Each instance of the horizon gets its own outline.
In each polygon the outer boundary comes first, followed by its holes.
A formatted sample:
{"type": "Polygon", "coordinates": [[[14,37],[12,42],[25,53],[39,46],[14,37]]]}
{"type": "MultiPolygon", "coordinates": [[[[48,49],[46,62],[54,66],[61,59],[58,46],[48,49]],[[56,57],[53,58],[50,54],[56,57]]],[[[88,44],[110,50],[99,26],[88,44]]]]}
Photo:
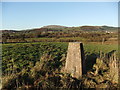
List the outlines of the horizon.
{"type": "MultiPolygon", "coordinates": [[[[68,26],[62,25],[46,25],[44,26],[43,26],[36,28],[38,27],[34,28],[36,27],[26,29],[22,29],[18,30],[14,29],[0,29],[0,31],[9,30],[21,31],[26,30],[38,29],[42,28],[46,26],[61,26],[67,27],[70,28],[68,26]]],[[[72,27],[76,27],[89,26],[94,26],[92,27],[96,26],[94,27],[98,26],[102,26],[100,27],[105,26],[110,27],[119,28],[114,26],[101,25],[93,25],[95,26],[91,25],[83,25],[81,26],[70,26],[72,27]]]]}
{"type": "Polygon", "coordinates": [[[30,2],[3,2],[2,5],[2,14],[3,18],[2,19],[2,24],[3,22],[2,29],[0,26],[0,30],[24,30],[36,28],[40,28],[44,26],[53,25],[57,25],[70,27],[87,26],[105,26],[118,27],[118,3],[116,2],[73,2],[75,3],[69,2],[30,2]]]}

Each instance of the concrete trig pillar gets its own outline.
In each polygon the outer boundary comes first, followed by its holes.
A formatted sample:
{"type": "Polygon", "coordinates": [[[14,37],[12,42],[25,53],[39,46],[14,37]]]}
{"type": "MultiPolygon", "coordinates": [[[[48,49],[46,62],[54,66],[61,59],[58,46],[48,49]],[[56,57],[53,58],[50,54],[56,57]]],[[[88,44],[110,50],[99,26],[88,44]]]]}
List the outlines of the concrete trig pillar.
{"type": "Polygon", "coordinates": [[[85,57],[84,53],[83,44],[80,42],[70,42],[68,46],[67,59],[66,57],[65,71],[70,74],[71,74],[73,78],[74,77],[78,78],[82,76],[82,73],[83,75],[86,71],[85,66],[85,58],[83,57],[85,57]]]}

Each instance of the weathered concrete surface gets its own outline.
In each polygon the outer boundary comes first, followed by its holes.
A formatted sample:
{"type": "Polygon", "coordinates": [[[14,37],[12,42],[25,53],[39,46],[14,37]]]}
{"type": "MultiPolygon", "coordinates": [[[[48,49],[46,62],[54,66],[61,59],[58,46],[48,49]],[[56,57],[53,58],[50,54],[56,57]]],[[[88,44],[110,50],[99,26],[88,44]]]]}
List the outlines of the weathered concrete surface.
{"type": "Polygon", "coordinates": [[[66,72],[71,74],[73,76],[71,77],[75,77],[78,78],[82,76],[82,74],[86,72],[85,65],[84,53],[83,44],[80,42],[70,42],[68,46],[67,58],[66,59],[65,70],[66,72]]]}

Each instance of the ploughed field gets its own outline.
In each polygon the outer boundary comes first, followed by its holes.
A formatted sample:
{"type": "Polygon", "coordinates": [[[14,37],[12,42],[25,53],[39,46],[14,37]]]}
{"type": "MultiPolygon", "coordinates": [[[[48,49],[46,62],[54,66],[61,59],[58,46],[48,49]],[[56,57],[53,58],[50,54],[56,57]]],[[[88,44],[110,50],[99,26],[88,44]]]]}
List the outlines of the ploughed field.
{"type": "MultiPolygon", "coordinates": [[[[68,43],[66,42],[39,42],[37,43],[16,43],[2,44],[2,71],[3,79],[7,81],[3,81],[3,88],[8,88],[12,87],[14,88],[18,88],[26,86],[35,87],[64,87],[65,83],[67,88],[68,87],[70,86],[66,84],[71,81],[66,82],[63,80],[63,82],[59,81],[63,79],[63,78],[59,77],[58,73],[60,73],[64,66],[67,53],[68,43]],[[47,74],[48,76],[45,75],[47,74]]],[[[83,47],[84,45],[85,59],[87,63],[87,71],[91,71],[93,70],[93,66],[96,62],[96,59],[100,57],[104,57],[105,55],[115,51],[117,54],[118,50],[118,45],[116,44],[107,45],[105,44],[95,44],[85,43],[84,42],[83,47]]],[[[86,84],[82,83],[84,84],[84,87],[92,87],[91,83],[90,86],[86,84]]],[[[93,89],[95,85],[100,84],[93,81],[93,82],[97,84],[93,84],[93,89]]],[[[72,86],[72,82],[70,83],[71,87],[75,87],[75,85],[72,86]]]]}

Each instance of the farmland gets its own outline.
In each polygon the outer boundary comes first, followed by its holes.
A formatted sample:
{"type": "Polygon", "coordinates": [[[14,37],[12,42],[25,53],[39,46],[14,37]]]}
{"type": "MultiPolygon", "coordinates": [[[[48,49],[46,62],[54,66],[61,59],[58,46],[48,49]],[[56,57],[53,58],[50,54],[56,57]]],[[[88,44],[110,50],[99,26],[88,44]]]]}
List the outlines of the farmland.
{"type": "MultiPolygon", "coordinates": [[[[92,76],[87,74],[81,79],[78,80],[74,79],[70,76],[61,72],[63,69],[64,68],[67,51],[68,43],[66,42],[35,42],[33,43],[14,43],[2,44],[2,69],[3,79],[5,80],[3,83],[3,88],[7,88],[7,89],[12,87],[17,88],[46,88],[44,87],[53,88],[70,88],[77,87],[82,88],[82,85],[84,86],[83,88],[87,88],[106,87],[106,86],[109,87],[116,88],[117,86],[113,84],[112,84],[110,80],[105,78],[105,76],[100,76],[102,75],[106,75],[108,68],[106,63],[106,67],[103,63],[104,68],[102,72],[104,72],[101,74],[100,72],[96,77],[95,75],[93,80],[92,76]],[[85,83],[84,80],[87,80],[88,76],[93,81],[86,81],[90,84],[85,83]],[[99,79],[97,79],[101,77],[103,79],[102,84],[100,84],[99,79]],[[111,84],[109,85],[103,81],[107,81],[106,80],[111,84]],[[92,85],[89,83],[93,83],[92,85]],[[95,78],[96,81],[94,81],[95,78]],[[77,81],[78,83],[78,84],[76,83],[77,81]]],[[[90,74],[90,72],[93,72],[94,74],[94,70],[93,66],[98,64],[96,60],[100,58],[101,56],[104,57],[106,53],[107,54],[108,54],[113,51],[118,51],[118,47],[117,44],[112,44],[110,45],[98,43],[95,44],[91,43],[84,43],[85,56],[87,63],[87,68],[88,74],[90,74]]],[[[108,59],[106,58],[105,58],[106,60],[108,59]]]]}
{"type": "Polygon", "coordinates": [[[119,75],[120,70],[119,65],[119,57],[120,53],[118,49],[119,45],[119,33],[118,16],[119,16],[118,12],[118,8],[120,8],[120,3],[116,2],[79,2],[71,1],[61,2],[63,1],[55,2],[50,1],[48,2],[7,2],[3,0],[0,4],[1,9],[1,13],[0,38],[0,57],[0,90],[32,90],[57,89],[55,90],[64,89],[72,89],[79,90],[90,89],[94,88],[96,90],[100,88],[104,89],[117,90],[119,89],[120,83],[119,75]]]}
{"type": "MultiPolygon", "coordinates": [[[[53,88],[105,88],[109,88],[116,89],[118,86],[115,80],[117,80],[118,76],[117,78],[116,76],[114,81],[112,78],[109,78],[110,72],[110,68],[109,64],[112,59],[118,60],[118,40],[117,27],[101,26],[91,26],[71,27],[59,26],[54,25],[50,26],[45,26],[41,28],[17,31],[15,30],[3,30],[2,33],[2,38],[0,42],[2,43],[2,80],[3,80],[2,84],[2,88],[5,89],[24,89],[53,88]],[[67,51],[69,42],[81,42],[83,43],[84,51],[85,55],[86,67],[87,72],[82,77],[78,79],[73,77],[68,73],[65,73],[64,70],[67,55],[67,51]]],[[[116,72],[117,72],[117,68],[116,70],[112,70],[116,72]]]]}
{"type": "Polygon", "coordinates": [[[118,29],[117,27],[101,26],[89,26],[73,27],[69,27],[57,26],[57,29],[56,26],[45,26],[45,27],[33,29],[27,30],[15,31],[17,30],[3,30],[2,33],[2,41],[0,41],[0,42],[4,43],[8,43],[25,42],[82,42],[80,41],[85,42],[108,42],[110,43],[114,41],[117,42],[118,35],[117,31],[118,29]]]}

